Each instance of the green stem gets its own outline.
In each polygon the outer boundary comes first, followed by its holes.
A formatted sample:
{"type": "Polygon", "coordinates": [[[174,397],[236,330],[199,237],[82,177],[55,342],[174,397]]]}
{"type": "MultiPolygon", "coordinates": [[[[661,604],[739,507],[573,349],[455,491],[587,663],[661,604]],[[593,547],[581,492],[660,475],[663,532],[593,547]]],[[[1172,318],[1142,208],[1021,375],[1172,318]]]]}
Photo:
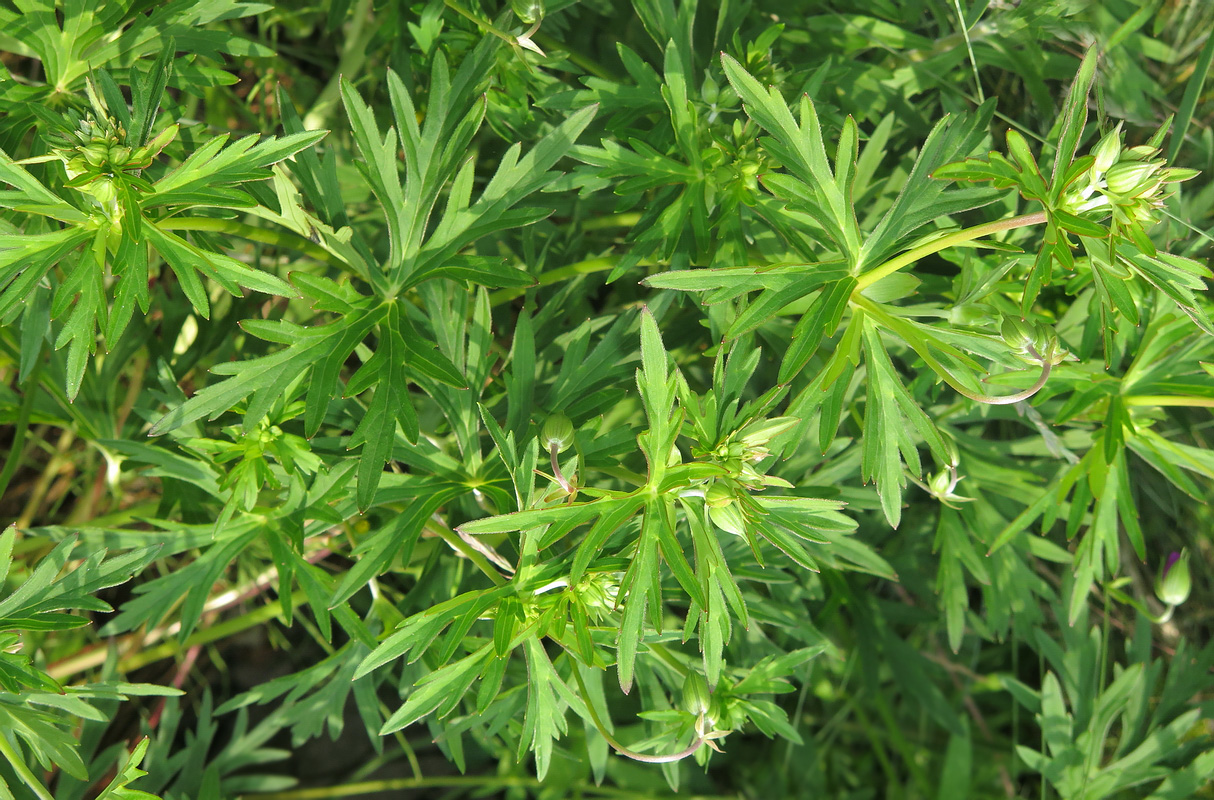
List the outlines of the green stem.
{"type": "Polygon", "coordinates": [[[1164,406],[1187,407],[1214,407],[1214,398],[1159,395],[1131,395],[1123,397],[1123,403],[1127,406],[1145,406],[1160,407],[1164,406]]]}
{"type": "Polygon", "coordinates": [[[857,286],[853,293],[853,297],[864,291],[868,286],[895,272],[928,256],[954,246],[965,243],[1000,232],[1047,223],[1047,214],[1043,211],[970,227],[939,238],[912,249],[892,259],[857,277],[857,286]]]}
{"type": "Polygon", "coordinates": [[[353,12],[352,20],[344,38],[345,43],[342,49],[337,68],[303,119],[304,130],[319,130],[325,128],[329,118],[337,106],[340,92],[340,83],[343,78],[348,80],[357,73],[368,58],[369,46],[377,28],[365,25],[371,16],[372,4],[371,0],[361,0],[353,12]]]}
{"type": "Polygon", "coordinates": [[[545,34],[537,33],[530,38],[542,47],[546,52],[554,54],[558,52],[563,53],[568,60],[588,73],[601,79],[620,83],[620,78],[589,57],[567,48],[565,44],[554,38],[545,34]]]}
{"type": "Polygon", "coordinates": [[[0,755],[7,760],[14,771],[41,800],[55,800],[49,792],[29,769],[24,760],[12,747],[5,736],[0,735],[0,755]]]}
{"type": "Polygon", "coordinates": [[[1119,602],[1130,606],[1145,616],[1152,624],[1161,625],[1170,621],[1174,614],[1176,606],[1168,604],[1161,614],[1155,614],[1148,608],[1146,604],[1129,595],[1111,586],[1105,589],[1109,596],[1119,602]]]}
{"type": "Polygon", "coordinates": [[[295,250],[315,260],[330,264],[344,270],[349,270],[350,266],[327,250],[304,237],[289,231],[263,228],[232,220],[207,217],[186,217],[184,218],[171,218],[156,223],[157,227],[166,231],[190,231],[213,232],[235,236],[263,244],[295,250]]]}
{"type": "Polygon", "coordinates": [[[453,0],[444,0],[445,5],[470,21],[486,33],[493,35],[504,41],[508,44],[514,45],[518,42],[515,37],[499,29],[490,22],[485,21],[453,0]]]}
{"type": "Polygon", "coordinates": [[[497,586],[503,586],[507,581],[489,562],[484,556],[444,525],[428,525],[426,529],[434,533],[443,539],[446,543],[473,562],[497,586]]]}
{"type": "MultiPolygon", "coordinates": [[[[954,378],[936,359],[932,358],[925,348],[916,348],[912,343],[908,342],[942,380],[960,394],[976,402],[991,405],[1010,405],[1030,398],[1043,388],[1048,380],[1053,365],[1039,354],[1037,350],[1030,345],[1028,349],[1031,356],[1038,361],[1042,371],[1035,383],[1026,390],[1010,395],[1003,396],[982,394],[971,391],[954,378]]],[[[858,295],[853,295],[852,302],[873,316],[884,318],[887,327],[893,327],[891,318],[880,306],[868,298],[858,295]]]]}
{"type": "MultiPolygon", "coordinates": [[[[1010,405],[1030,398],[1043,388],[1047,382],[1053,366],[1048,361],[1040,360],[1042,371],[1037,381],[1029,388],[1021,392],[1011,395],[1003,396],[985,395],[973,393],[959,385],[952,385],[955,390],[968,398],[977,402],[992,405],[1010,405]]],[[[1040,358],[1036,351],[1030,348],[1030,352],[1034,358],[1040,358]]]]}
{"type": "Polygon", "coordinates": [[[676,673],[681,677],[686,677],[688,670],[665,646],[658,643],[649,643],[647,646],[648,650],[657,658],[662,661],[676,673]]]}
{"type": "Polygon", "coordinates": [[[607,743],[621,755],[640,762],[649,763],[667,763],[679,761],[695,753],[700,747],[706,743],[705,739],[697,735],[689,747],[674,754],[662,755],[651,755],[639,753],[631,750],[622,745],[607,731],[589,698],[589,694],[575,662],[572,672],[578,686],[578,690],[591,718],[592,723],[607,743]]]}
{"type": "Polygon", "coordinates": [[[573,488],[563,475],[560,469],[559,462],[559,457],[560,447],[555,441],[549,445],[550,461],[554,476],[561,487],[568,494],[573,494],[573,488]]]}
{"type": "MultiPolygon", "coordinates": [[[[491,304],[496,306],[514,299],[524,294],[530,289],[551,285],[576,276],[610,270],[615,267],[620,260],[620,256],[606,256],[590,259],[546,271],[538,276],[536,285],[526,287],[502,289],[490,295],[491,304]]],[[[655,262],[643,260],[636,264],[641,267],[655,266],[655,262]]]]}

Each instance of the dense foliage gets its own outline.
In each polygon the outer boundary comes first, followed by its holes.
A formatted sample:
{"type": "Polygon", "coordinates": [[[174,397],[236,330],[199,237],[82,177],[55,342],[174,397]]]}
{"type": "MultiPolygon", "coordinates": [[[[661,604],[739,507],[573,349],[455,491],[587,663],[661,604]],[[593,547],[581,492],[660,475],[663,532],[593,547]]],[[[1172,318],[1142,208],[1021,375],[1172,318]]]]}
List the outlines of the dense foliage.
{"type": "Polygon", "coordinates": [[[1214,644],[1208,644],[1214,334],[1206,288],[1214,207],[1214,113],[1206,80],[1214,54],[1214,6],[1195,0],[824,0],[697,3],[693,0],[308,0],[270,5],[240,0],[0,0],[0,518],[0,709],[0,798],[317,798],[416,789],[482,796],[949,798],[1214,796],[1214,644]]]}

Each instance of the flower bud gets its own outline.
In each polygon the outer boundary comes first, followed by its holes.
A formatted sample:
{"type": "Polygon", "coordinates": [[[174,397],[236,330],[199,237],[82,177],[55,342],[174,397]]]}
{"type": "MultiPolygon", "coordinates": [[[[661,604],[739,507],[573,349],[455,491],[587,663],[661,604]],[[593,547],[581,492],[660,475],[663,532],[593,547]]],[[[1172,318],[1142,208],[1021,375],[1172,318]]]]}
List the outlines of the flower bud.
{"type": "Polygon", "coordinates": [[[1011,348],[1019,353],[1027,353],[1034,340],[1034,333],[1032,327],[1027,321],[1008,316],[1004,318],[1000,332],[1003,339],[1011,348]]]}
{"type": "Polygon", "coordinates": [[[541,432],[541,443],[544,449],[549,451],[555,447],[557,452],[562,452],[572,444],[574,437],[574,428],[568,417],[559,412],[550,416],[546,421],[541,432]]]}
{"type": "Polygon", "coordinates": [[[94,142],[80,148],[80,152],[86,161],[90,166],[98,168],[104,166],[108,160],[109,152],[109,148],[104,143],[98,142],[94,142]]]}
{"type": "Polygon", "coordinates": [[[1117,127],[1102,138],[1092,152],[1095,158],[1093,169],[1096,173],[1101,174],[1109,170],[1117,161],[1121,153],[1121,127],[1120,122],[1117,127]]]}
{"type": "Polygon", "coordinates": [[[1159,169],[1159,165],[1147,162],[1135,162],[1123,161],[1111,166],[1106,175],[1106,184],[1109,190],[1117,194],[1128,194],[1153,175],[1159,169]]]}
{"type": "Polygon", "coordinates": [[[112,181],[106,178],[101,178],[88,184],[85,190],[90,194],[100,203],[105,207],[115,206],[117,199],[117,191],[112,181]]]}
{"type": "Polygon", "coordinates": [[[737,504],[731,503],[727,505],[716,507],[709,505],[709,514],[714,524],[725,531],[742,537],[745,533],[745,520],[737,504]]]}
{"type": "Polygon", "coordinates": [[[121,145],[113,144],[108,147],[107,160],[112,165],[120,166],[125,165],[130,158],[131,154],[131,148],[121,145]]]}
{"type": "Polygon", "coordinates": [[[533,24],[544,17],[544,7],[543,3],[536,0],[511,0],[511,8],[519,19],[526,24],[533,24]]]}
{"type": "Polygon", "coordinates": [[[682,686],[682,704],[685,711],[694,715],[698,716],[708,711],[712,699],[704,676],[694,670],[689,670],[682,686]]]}
{"type": "Polygon", "coordinates": [[[952,475],[948,469],[942,470],[931,477],[928,482],[929,489],[933,495],[938,497],[946,495],[953,487],[952,475]]]}
{"type": "Polygon", "coordinates": [[[1191,590],[1191,577],[1189,563],[1189,555],[1187,549],[1178,553],[1174,552],[1170,554],[1167,560],[1160,570],[1156,584],[1156,594],[1160,601],[1172,607],[1182,604],[1187,599],[1191,590]]]}
{"type": "Polygon", "coordinates": [[[734,501],[734,497],[727,487],[719,483],[715,483],[705,492],[705,502],[711,508],[718,508],[728,506],[734,501]]]}
{"type": "Polygon", "coordinates": [[[744,427],[738,435],[742,443],[749,447],[755,447],[766,445],[770,440],[798,425],[799,419],[794,417],[775,417],[777,418],[759,420],[744,427]]]}

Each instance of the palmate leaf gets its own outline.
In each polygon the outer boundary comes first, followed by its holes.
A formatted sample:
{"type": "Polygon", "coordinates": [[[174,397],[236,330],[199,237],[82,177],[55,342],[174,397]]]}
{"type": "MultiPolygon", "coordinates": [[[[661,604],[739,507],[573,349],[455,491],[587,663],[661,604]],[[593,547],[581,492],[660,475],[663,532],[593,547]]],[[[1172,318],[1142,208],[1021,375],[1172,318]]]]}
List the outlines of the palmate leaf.
{"type": "MultiPolygon", "coordinates": [[[[566,154],[597,111],[594,105],[574,113],[521,156],[521,145],[512,146],[500,160],[497,170],[475,202],[471,200],[473,165],[465,154],[484,117],[485,101],[474,90],[485,74],[495,46],[489,36],[462,63],[454,79],[450,77],[442,51],[437,51],[431,74],[430,96],[424,124],[419,127],[411,96],[396,73],[389,71],[388,82],[395,125],[381,137],[371,108],[347,81],[340,87],[357,146],[369,163],[363,173],[383,208],[388,220],[390,251],[383,269],[384,288],[392,294],[442,273],[456,254],[482,237],[501,230],[528,225],[548,215],[547,209],[514,209],[521,200],[551,183],[559,175],[549,169],[566,154]],[[442,190],[450,184],[450,193],[438,225],[427,228],[442,190]],[[404,154],[404,185],[399,179],[396,152],[398,139],[404,154]]],[[[509,271],[503,270],[486,286],[519,285],[509,271]]],[[[459,279],[476,279],[466,271],[459,279]]]]}
{"type": "Polygon", "coordinates": [[[909,177],[894,203],[864,241],[859,264],[861,269],[876,265],[889,256],[915,232],[937,219],[988,205],[1001,198],[1005,193],[993,187],[972,187],[961,189],[946,189],[946,184],[933,179],[935,169],[971,153],[980,144],[988,129],[994,110],[994,100],[990,100],[971,113],[947,117],[936,124],[918,153],[909,177]]]}
{"type": "MultiPolygon", "coordinates": [[[[92,221],[0,152],[0,180],[18,189],[0,194],[0,205],[11,202],[28,212],[69,223],[58,232],[14,240],[0,258],[0,310],[21,304],[53,267],[67,259],[63,281],[54,286],[50,317],[65,321],[55,340],[56,349],[68,346],[67,387],[69,400],[78,394],[89,357],[96,352],[98,327],[112,346],[121,337],[136,308],[148,309],[148,245],[166,262],[192,306],[204,319],[210,315],[207,293],[201,277],[210,278],[238,297],[242,287],[286,296],[292,293],[289,285],[276,277],[251,268],[228,255],[204,250],[144,217],[161,209],[172,211],[183,205],[229,207],[256,206],[252,196],[237,187],[269,177],[268,167],[314,144],[324,133],[306,132],[279,139],[248,137],[226,147],[226,135],[208,141],[152,186],[129,170],[113,172],[110,183],[121,202],[121,214],[109,209],[106,225],[92,221]],[[105,280],[107,267],[119,278],[111,299],[105,280]],[[76,246],[90,242],[92,246],[75,255],[76,246]]],[[[144,90],[133,78],[136,117],[126,121],[141,128],[127,136],[147,139],[163,89],[168,62],[163,56],[154,68],[153,83],[144,90]]],[[[123,104],[121,93],[113,82],[102,81],[123,104]]]]}
{"type": "Polygon", "coordinates": [[[333,378],[327,381],[314,381],[309,384],[309,396],[319,398],[308,406],[313,412],[309,417],[309,434],[320,425],[322,412],[321,399],[327,405],[341,366],[355,348],[387,313],[387,308],[376,307],[365,300],[328,325],[305,328],[284,321],[250,326],[250,332],[262,339],[288,344],[285,349],[255,359],[216,366],[212,372],[231,377],[205,387],[183,404],[165,414],[152,428],[151,435],[160,435],[202,418],[216,418],[244,399],[254,396],[243,420],[246,432],[261,420],[281,391],[298,376],[318,366],[320,373],[316,378],[333,378]]]}
{"type": "Polygon", "coordinates": [[[271,178],[270,167],[313,145],[326,135],[327,131],[307,131],[280,137],[266,137],[248,136],[229,143],[226,133],[208,141],[188,156],[186,160],[153,184],[154,193],[141,202],[144,209],[184,205],[195,206],[202,205],[237,208],[256,205],[252,195],[235,188],[242,184],[271,178]]]}
{"type": "Polygon", "coordinates": [[[912,430],[925,439],[942,462],[946,460],[946,451],[933,422],[907,392],[896,372],[874,324],[866,319],[864,327],[864,342],[869,379],[864,420],[863,459],[862,475],[875,482],[883,511],[890,525],[896,528],[901,520],[902,493],[905,483],[902,467],[903,461],[916,477],[922,473],[922,469],[915,442],[911,437],[912,430]]]}
{"type": "MultiPolygon", "coordinates": [[[[217,367],[212,371],[232,378],[210,385],[157,422],[152,432],[163,433],[204,417],[214,418],[251,395],[244,421],[245,432],[262,419],[270,405],[297,376],[314,372],[306,400],[305,429],[311,436],[318,428],[344,362],[374,329],[378,345],[374,353],[350,379],[346,394],[353,396],[375,389],[348,446],[363,445],[358,473],[358,503],[365,509],[373,500],[384,465],[390,458],[398,422],[407,440],[415,441],[420,428],[407,390],[410,373],[460,388],[466,386],[461,372],[428,341],[416,333],[397,301],[378,304],[371,298],[354,296],[321,278],[305,279],[302,287],[321,307],[344,315],[327,325],[306,329],[285,321],[274,323],[246,321],[245,329],[260,338],[287,345],[286,349],[248,361],[217,367]]],[[[454,134],[442,127],[442,113],[449,89],[444,63],[436,63],[430,121],[420,132],[403,88],[396,79],[393,99],[407,154],[406,184],[403,190],[397,178],[392,130],[381,140],[369,108],[349,85],[343,88],[357,143],[371,161],[368,177],[390,216],[393,246],[383,276],[393,287],[372,274],[372,285],[392,293],[430,278],[482,279],[489,285],[522,285],[520,271],[504,267],[492,268],[488,260],[456,256],[457,252],[487,233],[536,221],[548,212],[510,208],[557,177],[548,170],[562,157],[594,115],[593,107],[574,114],[520,158],[518,146],[509,151],[475,204],[468,205],[472,174],[469,164],[455,180],[444,217],[424,245],[421,238],[431,206],[458,159],[448,150],[436,153],[444,132],[457,138],[441,142],[443,147],[459,146],[460,156],[479,123],[479,115],[460,121],[454,134]],[[408,206],[416,216],[406,218],[405,196],[413,197],[424,207],[408,206]]],[[[468,92],[471,78],[462,71],[455,82],[468,92]]],[[[172,189],[189,182],[183,176],[166,188],[172,189]]],[[[198,163],[218,160],[209,155],[198,163]]],[[[220,164],[231,173],[232,164],[220,164]]]]}
{"type": "Polygon", "coordinates": [[[827,154],[821,125],[812,100],[806,95],[801,98],[798,123],[776,87],[765,89],[732,57],[722,53],[722,65],[728,79],[744,102],[747,114],[771,136],[763,145],[780,164],[790,171],[791,177],[777,180],[776,195],[781,196],[780,188],[795,196],[798,207],[809,213],[822,225],[841,252],[854,264],[861,250],[861,236],[847,189],[839,186],[827,154]]]}
{"type": "MultiPolygon", "coordinates": [[[[87,701],[91,698],[127,699],[129,695],[181,694],[178,690],[138,684],[97,684],[65,688],[48,675],[32,666],[30,657],[18,652],[22,645],[13,632],[66,630],[88,624],[88,619],[60,612],[67,611],[107,612],[113,609],[94,595],[99,591],[123,583],[147,567],[157,554],[159,547],[140,548],[107,560],[105,550],[97,550],[65,573],[77,541],[74,537],[63,540],[35,565],[24,582],[0,601],[0,637],[5,645],[0,660],[0,736],[5,737],[4,751],[10,766],[30,791],[43,800],[51,798],[20,751],[23,746],[43,770],[60,769],[75,778],[85,781],[89,773],[79,753],[79,744],[72,732],[78,717],[104,721],[107,716],[87,701]]],[[[10,570],[17,528],[10,526],[0,535],[0,586],[10,570]]],[[[0,792],[11,792],[1,775],[0,792]]]]}
{"type": "Polygon", "coordinates": [[[160,419],[152,428],[152,435],[163,434],[206,416],[213,419],[246,398],[250,398],[242,425],[247,432],[263,419],[270,406],[299,376],[309,374],[304,429],[311,435],[319,428],[341,368],[354,349],[374,330],[379,343],[375,354],[350,378],[346,394],[356,396],[374,387],[372,398],[350,441],[351,448],[365,442],[361,455],[357,498],[361,509],[371,505],[384,465],[390,457],[398,422],[408,440],[416,441],[419,427],[406,391],[410,374],[419,374],[456,387],[465,386],[461,373],[427,341],[410,329],[397,304],[384,305],[365,298],[349,305],[346,314],[323,326],[304,328],[285,321],[271,322],[245,321],[245,329],[262,339],[288,345],[284,349],[265,356],[215,367],[212,372],[232,377],[210,385],[160,419]]]}
{"type": "MultiPolygon", "coordinates": [[[[266,57],[274,55],[272,50],[222,28],[206,29],[212,22],[249,16],[265,9],[263,4],[226,0],[200,3],[189,0],[173,0],[149,10],[130,3],[80,2],[61,7],[49,0],[34,0],[0,9],[0,24],[6,35],[20,42],[41,61],[47,77],[44,92],[75,92],[82,79],[113,62],[128,65],[130,60],[166,52],[171,58],[177,50],[220,62],[224,53],[266,57]]],[[[184,91],[197,92],[203,87],[232,82],[228,73],[181,58],[167,84],[184,91]]]]}
{"type": "MultiPolygon", "coordinates": [[[[653,131],[646,141],[630,137],[626,145],[604,138],[598,147],[577,147],[571,155],[588,166],[578,169],[570,183],[588,188],[619,180],[614,191],[635,203],[643,203],[641,217],[629,236],[636,247],[614,268],[608,281],[614,281],[640,259],[653,256],[683,261],[690,252],[697,261],[710,256],[710,220],[715,218],[718,235],[729,242],[741,234],[741,224],[736,215],[722,213],[739,204],[730,198],[731,191],[714,174],[701,143],[707,129],[688,93],[693,66],[672,39],[664,45],[663,82],[657,89],[666,106],[661,132],[653,131]],[[644,202],[647,193],[661,188],[660,203],[644,202]]],[[[725,245],[715,249],[724,252],[733,248],[725,245]]]]}
{"type": "Polygon", "coordinates": [[[543,780],[550,766],[554,741],[566,732],[567,726],[564,710],[564,703],[559,694],[569,694],[562,680],[556,671],[541,641],[533,636],[527,639],[524,650],[526,657],[529,678],[527,704],[517,753],[520,760],[529,749],[535,753],[537,779],[543,780]]]}
{"type": "Polygon", "coordinates": [[[1180,797],[1175,788],[1189,784],[1195,774],[1208,773],[1212,765],[1200,758],[1185,769],[1175,769],[1172,756],[1184,748],[1202,714],[1189,703],[1187,691],[1194,685],[1193,668],[1208,669],[1212,652],[1210,646],[1195,654],[1183,642],[1175,660],[1151,662],[1147,656],[1121,670],[1104,686],[1096,681],[1101,635],[1098,629],[1076,626],[1062,632],[1065,641],[1055,641],[1039,631],[1037,644],[1051,666],[1038,693],[1009,678],[1003,679],[1020,703],[1036,714],[1045,739],[1041,751],[1028,746],[1017,747],[1017,754],[1032,770],[1041,774],[1063,798],[1111,798],[1133,787],[1164,779],[1152,798],[1180,797]],[[1154,714],[1149,711],[1159,691],[1159,683],[1175,685],[1179,691],[1173,701],[1160,704],[1154,714]],[[1109,747],[1109,731],[1118,723],[1126,733],[1114,749],[1109,747]],[[1150,725],[1137,724],[1150,714],[1150,725]]]}

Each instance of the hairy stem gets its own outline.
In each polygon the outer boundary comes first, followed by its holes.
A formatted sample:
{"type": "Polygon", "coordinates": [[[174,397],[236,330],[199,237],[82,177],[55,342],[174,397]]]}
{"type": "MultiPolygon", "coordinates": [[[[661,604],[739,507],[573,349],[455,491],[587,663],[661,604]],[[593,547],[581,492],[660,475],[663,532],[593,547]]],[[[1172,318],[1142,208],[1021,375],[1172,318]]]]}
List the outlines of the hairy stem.
{"type": "Polygon", "coordinates": [[[881,264],[857,277],[857,285],[852,296],[857,295],[873,284],[904,267],[914,263],[925,257],[957,245],[962,244],[1003,231],[1043,224],[1047,221],[1046,213],[1042,211],[970,227],[952,233],[919,246],[881,264]]]}
{"type": "Polygon", "coordinates": [[[13,770],[40,800],[55,800],[48,791],[29,769],[24,760],[16,750],[12,747],[4,736],[0,735],[0,756],[8,761],[13,770]]]}
{"type": "Polygon", "coordinates": [[[599,733],[609,745],[621,755],[639,762],[650,763],[668,763],[681,760],[695,753],[707,740],[697,735],[689,746],[683,750],[676,753],[664,755],[652,755],[640,753],[631,750],[621,744],[607,731],[590,700],[585,684],[576,663],[572,667],[572,672],[578,687],[579,694],[585,704],[592,721],[599,733]]]}
{"type": "MultiPolygon", "coordinates": [[[[1042,371],[1036,382],[1026,390],[1011,395],[1003,396],[976,393],[968,389],[949,373],[947,369],[929,353],[925,346],[917,346],[911,341],[907,340],[908,344],[920,355],[932,370],[950,387],[964,396],[976,402],[992,405],[1008,405],[1020,402],[1033,396],[1044,387],[1052,370],[1052,364],[1030,345],[1028,347],[1029,353],[1042,366],[1042,371]]],[[[872,316],[885,319],[887,326],[892,327],[894,323],[890,315],[875,302],[865,297],[853,295],[852,302],[872,316]]]]}
{"type": "Polygon", "coordinates": [[[331,78],[303,118],[304,130],[319,130],[326,127],[329,119],[339,103],[340,83],[343,77],[349,81],[357,74],[368,58],[370,42],[377,30],[377,25],[366,25],[372,18],[372,0],[361,0],[351,14],[350,26],[345,32],[344,43],[338,65],[331,78]]]}
{"type": "MultiPolygon", "coordinates": [[[[956,391],[974,401],[991,405],[1008,405],[1023,401],[1033,396],[1045,386],[1053,366],[1047,361],[1041,361],[1042,371],[1037,381],[1029,388],[1021,392],[1011,395],[1003,396],[987,395],[972,393],[960,385],[950,384],[956,391]]],[[[1034,350],[1034,357],[1039,358],[1034,350]]]]}

